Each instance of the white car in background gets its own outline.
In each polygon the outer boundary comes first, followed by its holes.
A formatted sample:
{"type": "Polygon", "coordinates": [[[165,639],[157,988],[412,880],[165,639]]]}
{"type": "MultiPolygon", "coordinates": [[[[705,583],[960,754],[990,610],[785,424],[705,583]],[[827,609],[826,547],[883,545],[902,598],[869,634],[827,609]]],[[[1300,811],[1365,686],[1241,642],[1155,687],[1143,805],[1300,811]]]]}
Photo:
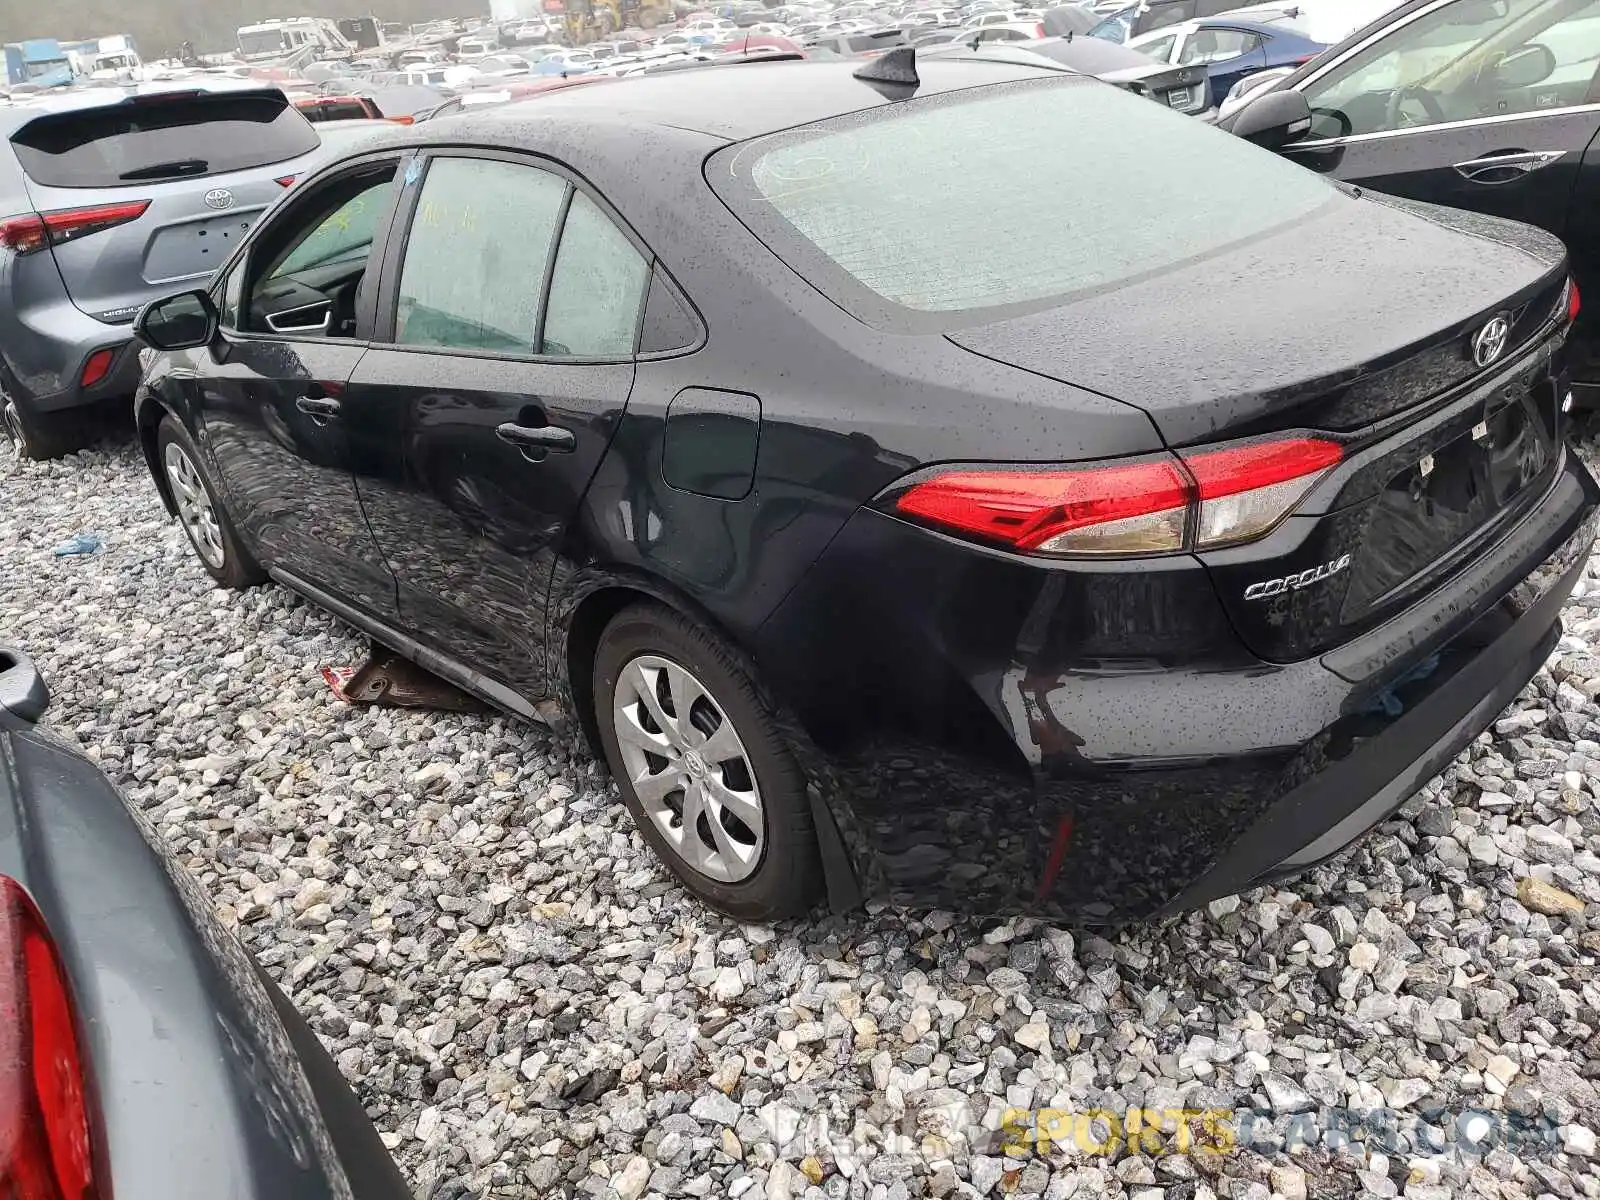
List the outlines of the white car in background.
{"type": "Polygon", "coordinates": [[[969,25],[953,41],[962,43],[981,42],[1022,42],[1036,40],[1047,36],[1043,24],[1037,20],[993,21],[982,25],[969,25]]]}

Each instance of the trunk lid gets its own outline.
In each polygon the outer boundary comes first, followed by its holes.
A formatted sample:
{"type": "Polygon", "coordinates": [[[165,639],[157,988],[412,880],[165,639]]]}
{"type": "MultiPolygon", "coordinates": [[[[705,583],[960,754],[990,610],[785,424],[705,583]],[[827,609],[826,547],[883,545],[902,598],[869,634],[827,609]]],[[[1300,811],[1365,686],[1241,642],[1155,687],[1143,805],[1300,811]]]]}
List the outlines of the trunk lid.
{"type": "Polygon", "coordinates": [[[129,323],[143,304],[214,272],[265,209],[284,192],[279,179],[296,174],[320,147],[316,133],[278,91],[172,92],[126,97],[113,104],[81,107],[36,117],[10,135],[33,208],[49,221],[75,221],[74,213],[104,212],[108,221],[52,237],[51,255],[74,305],[107,323],[129,323]]]}
{"type": "Polygon", "coordinates": [[[1142,406],[1173,449],[1304,429],[1332,434],[1345,445],[1345,459],[1276,530],[1257,542],[1200,554],[1243,641],[1265,660],[1294,661],[1325,652],[1391,616],[1455,572],[1537,501],[1559,465],[1559,331],[1563,329],[1566,259],[1557,239],[1514,223],[1384,198],[1332,210],[1300,226],[1060,308],[947,335],[969,350],[1142,406]],[[1499,316],[1509,324],[1502,351],[1482,366],[1474,356],[1474,338],[1499,316]]]}
{"type": "Polygon", "coordinates": [[[1299,427],[1353,431],[1413,407],[1477,373],[1466,343],[1497,312],[1517,316],[1507,353],[1543,322],[1565,279],[1565,253],[1558,238],[1512,222],[1364,192],[1362,203],[1329,206],[1302,223],[1049,310],[948,334],[956,343],[977,353],[1143,407],[1172,447],[1299,427]]]}

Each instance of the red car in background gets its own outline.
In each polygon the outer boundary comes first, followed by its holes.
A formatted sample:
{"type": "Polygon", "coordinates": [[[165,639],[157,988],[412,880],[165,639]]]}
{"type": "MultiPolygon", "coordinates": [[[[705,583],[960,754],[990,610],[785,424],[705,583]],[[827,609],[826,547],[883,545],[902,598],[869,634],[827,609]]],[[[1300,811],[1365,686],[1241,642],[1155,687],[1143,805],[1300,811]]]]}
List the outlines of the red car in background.
{"type": "Polygon", "coordinates": [[[292,102],[306,119],[315,123],[338,120],[389,120],[402,124],[410,124],[413,119],[410,115],[386,117],[375,100],[362,96],[306,96],[293,98],[292,102]]]}

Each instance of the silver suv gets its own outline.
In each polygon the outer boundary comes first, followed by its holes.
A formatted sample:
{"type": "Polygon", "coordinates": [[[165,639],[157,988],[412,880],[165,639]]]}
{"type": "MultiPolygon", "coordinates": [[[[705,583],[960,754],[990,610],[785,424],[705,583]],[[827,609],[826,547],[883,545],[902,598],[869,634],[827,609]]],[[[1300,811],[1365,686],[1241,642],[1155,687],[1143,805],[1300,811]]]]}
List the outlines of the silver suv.
{"type": "Polygon", "coordinates": [[[0,325],[0,426],[24,458],[49,458],[77,449],[87,439],[87,406],[132,394],[141,372],[131,324],[144,303],[211,274],[265,209],[319,156],[319,136],[278,90],[213,78],[120,88],[73,89],[0,110],[0,325]]]}

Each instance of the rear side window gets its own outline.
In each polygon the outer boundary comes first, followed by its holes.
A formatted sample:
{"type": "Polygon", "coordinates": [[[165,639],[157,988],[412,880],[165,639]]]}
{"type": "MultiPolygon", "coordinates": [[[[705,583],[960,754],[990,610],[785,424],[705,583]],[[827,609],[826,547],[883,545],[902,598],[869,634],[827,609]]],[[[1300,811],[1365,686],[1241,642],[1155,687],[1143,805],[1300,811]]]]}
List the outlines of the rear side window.
{"type": "Polygon", "coordinates": [[[430,164],[406,244],[399,291],[395,341],[401,344],[528,355],[534,353],[540,295],[567,186],[562,179],[539,169],[496,160],[440,158],[430,164]]]}
{"type": "Polygon", "coordinates": [[[1327,180],[1247,142],[1115,88],[1070,79],[1003,85],[908,101],[733,146],[713,159],[707,175],[732,208],[795,270],[864,321],[926,330],[974,323],[963,313],[1045,307],[1073,293],[1110,287],[1282,227],[1341,197],[1327,180]],[[997,235],[996,221],[1025,218],[1027,233],[997,235]]]}
{"type": "Polygon", "coordinates": [[[649,265],[631,242],[587,195],[575,191],[561,237],[544,324],[543,353],[550,356],[607,358],[628,357],[634,353],[640,313],[649,279],[649,265]]]}
{"type": "Polygon", "coordinates": [[[39,117],[10,136],[22,168],[32,180],[44,186],[75,188],[117,187],[132,183],[197,177],[247,170],[286,161],[317,149],[320,141],[308,122],[281,97],[213,94],[136,101],[39,117]]]}

